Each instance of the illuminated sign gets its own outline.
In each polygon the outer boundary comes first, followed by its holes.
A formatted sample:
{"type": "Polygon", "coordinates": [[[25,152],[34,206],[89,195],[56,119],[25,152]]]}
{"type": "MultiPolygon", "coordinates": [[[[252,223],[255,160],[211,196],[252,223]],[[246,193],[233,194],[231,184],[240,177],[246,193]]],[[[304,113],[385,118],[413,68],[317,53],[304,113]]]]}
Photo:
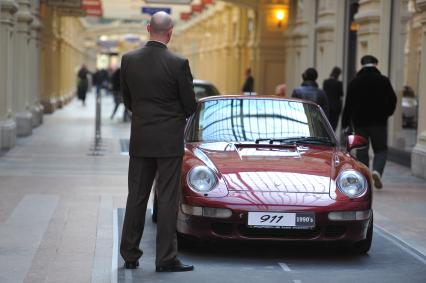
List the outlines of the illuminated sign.
{"type": "Polygon", "coordinates": [[[193,1],[191,0],[145,0],[146,3],[151,4],[149,3],[158,4],[183,4],[181,5],[188,4],[189,4],[193,1]]]}
{"type": "Polygon", "coordinates": [[[152,15],[158,12],[163,11],[169,14],[171,14],[171,8],[161,7],[142,7],[142,11],[141,9],[142,14],[147,14],[152,15]]]}
{"type": "Polygon", "coordinates": [[[192,5],[191,6],[191,12],[194,13],[196,12],[201,13],[203,11],[204,5],[202,4],[194,4],[192,5]]]}
{"type": "Polygon", "coordinates": [[[86,16],[90,16],[101,17],[103,14],[102,4],[100,0],[83,0],[82,3],[82,9],[86,12],[86,16]]]}
{"type": "Polygon", "coordinates": [[[190,19],[191,15],[191,13],[188,13],[182,12],[180,15],[181,20],[185,20],[185,21],[190,19]]]}
{"type": "Polygon", "coordinates": [[[81,4],[81,0],[46,0],[46,4],[50,6],[54,6],[64,8],[80,8],[81,4]]]}

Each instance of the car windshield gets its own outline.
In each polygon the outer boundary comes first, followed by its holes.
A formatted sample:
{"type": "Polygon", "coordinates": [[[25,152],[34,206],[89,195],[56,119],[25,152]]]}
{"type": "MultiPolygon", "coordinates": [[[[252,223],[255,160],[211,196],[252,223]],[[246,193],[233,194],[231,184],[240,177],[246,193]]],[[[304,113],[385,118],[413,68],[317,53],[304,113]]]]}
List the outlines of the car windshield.
{"type": "Polygon", "coordinates": [[[295,101],[280,100],[272,99],[250,99],[231,98],[206,101],[200,104],[193,118],[187,128],[186,139],[187,142],[234,142],[305,143],[310,143],[335,145],[335,139],[331,129],[317,106],[312,104],[295,101]]]}

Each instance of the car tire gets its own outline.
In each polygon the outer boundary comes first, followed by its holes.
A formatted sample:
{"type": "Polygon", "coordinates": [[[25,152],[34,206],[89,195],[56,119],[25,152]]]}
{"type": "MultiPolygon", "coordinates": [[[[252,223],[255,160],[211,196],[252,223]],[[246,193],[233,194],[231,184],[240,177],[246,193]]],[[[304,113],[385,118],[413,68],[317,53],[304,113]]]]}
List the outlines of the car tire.
{"type": "Polygon", "coordinates": [[[355,253],[360,254],[364,254],[368,253],[371,247],[373,236],[373,216],[372,216],[368,229],[366,237],[366,239],[360,241],[354,244],[353,249],[355,253]]]}
{"type": "Polygon", "coordinates": [[[153,223],[157,223],[157,218],[158,206],[158,202],[156,193],[154,193],[153,206],[152,213],[152,217],[151,215],[152,221],[153,223]]]}

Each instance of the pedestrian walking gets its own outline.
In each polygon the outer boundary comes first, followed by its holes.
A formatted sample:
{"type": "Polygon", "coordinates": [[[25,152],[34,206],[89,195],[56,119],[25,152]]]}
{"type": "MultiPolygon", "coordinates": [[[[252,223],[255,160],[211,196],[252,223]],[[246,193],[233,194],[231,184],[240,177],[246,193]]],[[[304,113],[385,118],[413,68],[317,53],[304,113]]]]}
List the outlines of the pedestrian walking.
{"type": "Polygon", "coordinates": [[[326,94],[328,102],[329,110],[329,121],[334,131],[336,131],[338,123],[342,108],[343,86],[341,81],[339,81],[339,77],[341,73],[341,69],[337,66],[332,69],[329,79],[324,80],[323,85],[323,89],[326,94]]]}
{"type": "Polygon", "coordinates": [[[121,86],[123,93],[124,104],[132,113],[130,145],[129,153],[130,157],[128,179],[128,195],[120,248],[120,252],[125,262],[125,268],[130,269],[137,268],[139,259],[143,253],[139,246],[144,227],[147,204],[155,176],[158,171],[156,190],[158,200],[157,234],[156,243],[156,272],[165,272],[190,271],[195,267],[181,263],[177,257],[177,244],[176,229],[178,209],[178,204],[180,196],[180,177],[184,151],[184,130],[186,119],[194,113],[196,108],[195,94],[193,88],[193,79],[187,59],[180,58],[167,49],[167,44],[172,36],[173,24],[171,17],[166,12],[158,12],[153,15],[147,27],[151,39],[141,48],[126,54],[122,57],[121,68],[121,86]]]}
{"type": "MultiPolygon", "coordinates": [[[[380,73],[377,67],[378,63],[378,59],[371,55],[366,55],[361,58],[362,69],[358,72],[353,80],[349,84],[347,90],[347,95],[342,120],[342,128],[349,128],[370,141],[374,154],[372,170],[372,177],[374,182],[374,186],[378,189],[383,187],[381,179],[387,159],[387,153],[388,149],[387,142],[387,120],[393,114],[396,107],[397,98],[393,88],[388,78],[380,73]]],[[[357,158],[368,167],[369,167],[369,147],[357,150],[357,158]]]]}
{"type": "Polygon", "coordinates": [[[86,96],[89,84],[88,79],[88,74],[90,73],[85,64],[83,64],[79,70],[77,74],[77,98],[81,100],[83,105],[85,105],[86,96]]]}
{"type": "Polygon", "coordinates": [[[320,89],[316,81],[318,74],[315,68],[308,68],[302,73],[302,77],[303,81],[300,87],[297,87],[293,90],[292,97],[312,101],[318,104],[323,110],[328,118],[328,103],[326,95],[323,90],[320,89]]]}
{"type": "Polygon", "coordinates": [[[286,84],[282,83],[282,84],[277,85],[275,89],[275,94],[276,96],[285,97],[286,95],[286,84]]]}
{"type": "Polygon", "coordinates": [[[245,81],[242,87],[242,92],[245,93],[252,93],[254,90],[254,79],[251,73],[251,68],[247,68],[245,73],[246,77],[245,81]]]}
{"type": "MultiPolygon", "coordinates": [[[[120,68],[118,68],[112,73],[111,78],[111,86],[113,95],[114,103],[115,105],[112,113],[110,118],[113,119],[119,106],[123,103],[123,99],[121,90],[120,81],[120,68]]],[[[125,122],[129,121],[130,117],[129,111],[124,106],[123,117],[123,122],[125,122]]]]}
{"type": "Polygon", "coordinates": [[[112,68],[108,68],[108,69],[105,68],[101,70],[101,75],[102,83],[101,88],[105,90],[105,94],[108,95],[110,94],[111,88],[111,83],[112,73],[112,68]]]}
{"type": "Polygon", "coordinates": [[[102,74],[101,70],[97,69],[96,70],[92,76],[92,83],[96,90],[96,95],[99,95],[101,90],[103,81],[102,74]]]}

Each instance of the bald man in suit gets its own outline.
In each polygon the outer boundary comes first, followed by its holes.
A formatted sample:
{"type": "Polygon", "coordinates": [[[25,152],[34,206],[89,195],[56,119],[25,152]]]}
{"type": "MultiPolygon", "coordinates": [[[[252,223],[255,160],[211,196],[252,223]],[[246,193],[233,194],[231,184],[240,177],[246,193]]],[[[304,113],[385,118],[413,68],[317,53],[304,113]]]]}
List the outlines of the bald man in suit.
{"type": "Polygon", "coordinates": [[[138,267],[138,261],[143,252],[139,247],[144,227],[147,204],[156,173],[158,173],[156,192],[158,199],[157,233],[156,244],[156,272],[168,272],[191,271],[194,267],[180,262],[177,256],[176,226],[180,193],[180,178],[184,148],[184,130],[186,119],[194,113],[196,105],[191,73],[188,60],[177,56],[168,50],[167,45],[172,35],[173,27],[173,22],[170,16],[164,12],[159,12],[153,15],[147,28],[151,39],[141,48],[124,55],[121,64],[121,82],[124,104],[132,113],[131,133],[129,153],[130,157],[128,177],[128,195],[120,248],[120,252],[125,262],[125,268],[134,269],[138,267]]]}

